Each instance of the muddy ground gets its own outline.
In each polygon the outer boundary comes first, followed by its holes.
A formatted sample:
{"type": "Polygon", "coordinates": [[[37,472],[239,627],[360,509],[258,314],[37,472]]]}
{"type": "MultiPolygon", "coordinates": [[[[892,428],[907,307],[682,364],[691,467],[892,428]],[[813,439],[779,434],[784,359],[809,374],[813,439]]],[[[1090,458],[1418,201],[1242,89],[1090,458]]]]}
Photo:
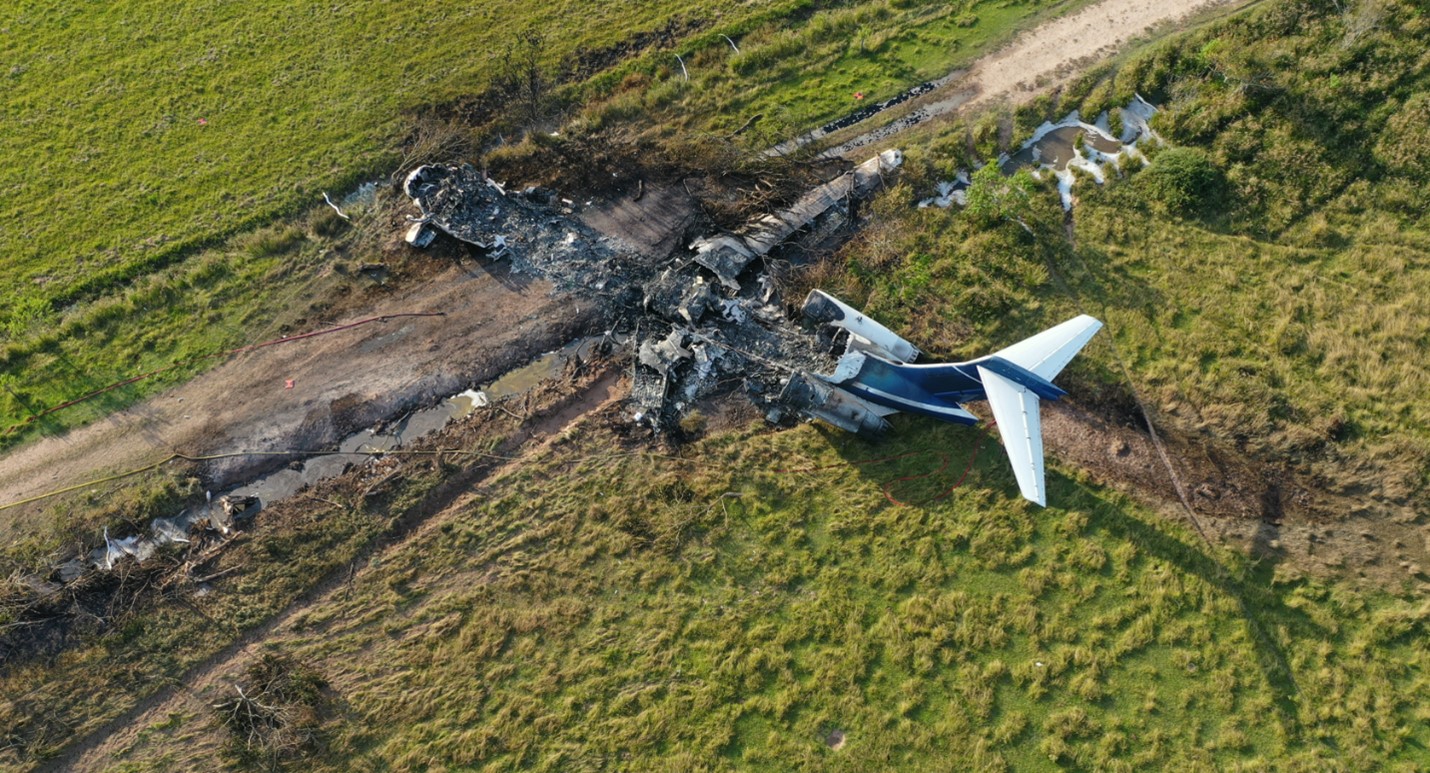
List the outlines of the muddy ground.
{"type": "MultiPolygon", "coordinates": [[[[312,307],[346,309],[317,328],[388,314],[441,311],[446,316],[395,320],[303,342],[246,353],[187,383],[84,428],[31,443],[0,457],[0,502],[12,502],[94,477],[97,470],[115,471],[143,466],[176,451],[192,455],[227,451],[320,448],[355,430],[484,382],[578,336],[603,328],[608,311],[583,304],[578,297],[557,298],[548,283],[512,274],[504,263],[475,260],[441,266],[445,258],[436,254],[424,280],[396,287],[371,304],[330,298],[307,298],[312,307]]],[[[913,101],[920,106],[971,89],[980,101],[1023,94],[1038,80],[1110,52],[1148,29],[1206,9],[1241,5],[1233,0],[1103,0],[1073,15],[1057,19],[1028,32],[940,90],[913,101]]],[[[674,179],[592,207],[584,216],[590,225],[655,255],[681,245],[698,216],[696,203],[674,179]]],[[[252,476],[272,461],[231,460],[205,469],[205,483],[217,489],[252,476]]],[[[12,539],[44,511],[42,506],[0,512],[0,545],[12,539]]],[[[874,133],[850,147],[869,145],[893,133],[874,133]]]]}
{"type": "MultiPolygon", "coordinates": [[[[44,767],[48,770],[98,770],[120,760],[143,765],[143,755],[178,750],[178,765],[218,758],[223,733],[189,733],[179,747],[143,739],[170,716],[205,716],[214,700],[221,699],[268,643],[305,635],[301,624],[308,612],[321,608],[370,568],[382,564],[384,552],[469,513],[471,503],[499,480],[582,424],[611,439],[613,450],[654,450],[648,438],[632,436],[620,402],[627,388],[618,357],[546,383],[507,413],[487,412],[456,423],[420,444],[424,447],[471,447],[487,437],[506,437],[497,452],[518,457],[515,461],[467,467],[427,495],[403,515],[394,529],[374,545],[362,563],[333,573],[278,615],[189,671],[177,687],[167,687],[90,733],[44,767]]],[[[1199,522],[1218,539],[1253,538],[1269,560],[1300,564],[1320,560],[1330,569],[1344,564],[1322,558],[1335,550],[1353,554],[1354,539],[1337,548],[1341,534],[1365,541],[1359,530],[1366,527],[1389,541],[1391,532],[1379,531],[1382,526],[1327,521],[1312,492],[1241,461],[1164,436],[1180,482],[1189,487],[1199,522]],[[1273,545],[1266,535],[1274,534],[1280,544],[1273,545]]],[[[1092,477],[1111,486],[1128,489],[1172,518],[1185,519],[1154,444],[1131,415],[1064,402],[1049,407],[1044,415],[1049,451],[1072,466],[1093,470],[1092,477]]],[[[302,519],[302,511],[326,507],[325,498],[362,495],[372,476],[357,469],[259,518],[302,519]]],[[[746,400],[734,395],[708,406],[717,425],[726,419],[742,425],[751,418],[746,400]]],[[[244,555],[236,551],[211,568],[243,564],[244,555]]],[[[409,466],[433,463],[423,460],[404,463],[409,466]]]]}
{"type": "MultiPolygon", "coordinates": [[[[191,381],[90,426],[24,446],[0,458],[0,502],[15,501],[111,472],[143,466],[177,451],[186,454],[324,448],[357,429],[378,423],[495,377],[577,337],[606,329],[613,313],[574,296],[562,296],[542,280],[514,274],[506,263],[469,255],[461,245],[452,242],[426,253],[407,251],[393,258],[413,268],[380,291],[340,298],[307,298],[307,304],[329,310],[309,330],[390,314],[440,311],[444,316],[395,319],[300,342],[246,353],[191,381]]],[[[1049,413],[1049,451],[1102,480],[1128,487],[1150,501],[1178,505],[1170,515],[1188,519],[1184,503],[1213,523],[1204,530],[1313,569],[1422,585],[1430,560],[1421,531],[1402,513],[1337,517],[1353,509],[1296,482],[1282,471],[1259,470],[1231,452],[1211,452],[1197,442],[1168,438],[1185,496],[1178,496],[1162,458],[1146,434],[1101,408],[1061,408],[1049,413]]],[[[1066,75],[1077,63],[1106,54],[1152,27],[1197,13],[1240,6],[1232,0],[1186,0],[1159,4],[1148,0],[1106,0],[1026,33],[942,88],[910,102],[921,109],[959,93],[958,103],[1018,97],[1046,78],[1066,75]]],[[[638,189],[595,201],[580,213],[586,223],[651,255],[666,255],[686,244],[703,222],[701,209],[684,180],[642,181],[638,189]]],[[[204,485],[216,489],[239,483],[283,461],[253,456],[211,463],[201,471],[204,485]]],[[[0,542],[12,539],[45,511],[43,503],[0,513],[0,542]]],[[[874,130],[846,148],[876,142],[888,132],[874,130]]],[[[406,250],[393,239],[387,252],[406,250]]]]}
{"type": "Polygon", "coordinates": [[[1412,588],[1423,593],[1430,591],[1430,536],[1410,508],[1386,502],[1349,501],[1322,491],[1290,470],[1256,462],[1232,449],[1220,448],[1207,438],[1186,436],[1154,418],[1158,435],[1155,441],[1140,413],[1080,404],[1074,400],[1043,406],[1043,426],[1047,454],[1061,466],[1076,468],[1094,481],[1123,490],[1172,519],[1186,523],[1210,540],[1239,546],[1264,560],[1284,564],[1292,571],[1324,576],[1342,576],[1384,589],[1412,588]]]}
{"type": "MultiPolygon", "coordinates": [[[[611,313],[575,295],[561,296],[542,280],[514,274],[506,263],[465,255],[461,246],[451,242],[443,249],[400,256],[416,268],[406,280],[361,297],[305,299],[315,308],[337,308],[318,328],[389,314],[440,311],[444,316],[394,319],[301,342],[246,353],[185,384],[85,428],[35,442],[0,457],[0,503],[19,500],[110,472],[139,467],[178,451],[186,454],[324,448],[352,432],[491,379],[579,336],[601,331],[612,322],[611,313]]],[[[1423,585],[1430,559],[1421,531],[1402,514],[1337,518],[1351,510],[1278,471],[1262,470],[1228,452],[1212,452],[1196,442],[1169,438],[1170,457],[1183,481],[1184,497],[1177,495],[1166,466],[1146,436],[1102,410],[1063,408],[1049,414],[1049,451],[1101,479],[1132,488],[1150,501],[1178,503],[1177,517],[1187,518],[1184,503],[1213,523],[1209,531],[1310,568],[1423,585]]],[[[978,101],[1021,95],[1042,78],[1064,73],[1087,58],[1103,55],[1146,29],[1199,12],[1240,5],[1230,0],[1181,0],[1173,4],[1139,0],[1106,0],[1030,31],[950,83],[948,89],[974,89],[978,101]]],[[[648,254],[665,255],[686,243],[701,220],[700,207],[680,179],[668,179],[590,205],[581,214],[590,225],[648,254]]],[[[204,485],[219,490],[283,462],[257,456],[211,463],[201,471],[204,485]]],[[[43,503],[0,513],[0,540],[12,539],[44,511],[43,503]]],[[[913,101],[926,106],[948,96],[947,88],[913,101]]]]}
{"type": "MultiPolygon", "coordinates": [[[[603,330],[609,310],[575,298],[556,296],[546,282],[510,273],[506,264],[431,256],[426,276],[381,294],[377,301],[313,327],[323,328],[387,314],[442,311],[445,316],[398,319],[243,354],[193,380],[86,427],[26,445],[0,458],[0,502],[14,501],[95,477],[100,470],[133,469],[163,458],[176,451],[191,455],[247,450],[315,449],[330,445],[351,432],[492,379],[579,336],[603,330]]],[[[204,471],[204,483],[215,490],[248,478],[274,464],[272,459],[250,458],[216,462],[204,471]]],[[[0,540],[9,541],[44,511],[42,505],[0,512],[0,540]]]]}

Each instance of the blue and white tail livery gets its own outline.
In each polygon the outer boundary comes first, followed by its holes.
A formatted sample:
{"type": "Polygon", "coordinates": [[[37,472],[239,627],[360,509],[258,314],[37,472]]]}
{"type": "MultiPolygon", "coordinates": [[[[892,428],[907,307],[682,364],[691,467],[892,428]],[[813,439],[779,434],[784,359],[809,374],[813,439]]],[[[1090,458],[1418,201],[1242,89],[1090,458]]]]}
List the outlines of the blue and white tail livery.
{"type": "Polygon", "coordinates": [[[805,300],[806,317],[845,331],[849,339],[833,373],[815,375],[839,393],[822,404],[806,407],[805,412],[844,427],[866,428],[895,412],[916,413],[955,423],[976,424],[977,418],[962,406],[969,401],[988,400],[1023,497],[1045,507],[1046,494],[1039,400],[1056,400],[1067,393],[1051,382],[1103,325],[1100,321],[1083,314],[985,357],[962,363],[910,364],[920,353],[916,347],[827,293],[815,289],[805,300]]]}

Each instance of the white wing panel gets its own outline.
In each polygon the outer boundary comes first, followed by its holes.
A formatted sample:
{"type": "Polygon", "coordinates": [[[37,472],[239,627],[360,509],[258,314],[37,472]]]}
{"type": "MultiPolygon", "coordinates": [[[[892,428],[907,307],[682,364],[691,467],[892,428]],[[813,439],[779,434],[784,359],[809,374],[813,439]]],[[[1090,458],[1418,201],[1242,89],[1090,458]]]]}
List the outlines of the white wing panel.
{"type": "Polygon", "coordinates": [[[1027,499],[1041,506],[1046,505],[1043,451],[1040,422],[1039,397],[1024,387],[982,367],[977,367],[1022,495],[1027,499]]]}
{"type": "Polygon", "coordinates": [[[1102,326],[1100,321],[1088,315],[1081,315],[1001,350],[996,354],[1050,381],[1068,364],[1102,326]]]}

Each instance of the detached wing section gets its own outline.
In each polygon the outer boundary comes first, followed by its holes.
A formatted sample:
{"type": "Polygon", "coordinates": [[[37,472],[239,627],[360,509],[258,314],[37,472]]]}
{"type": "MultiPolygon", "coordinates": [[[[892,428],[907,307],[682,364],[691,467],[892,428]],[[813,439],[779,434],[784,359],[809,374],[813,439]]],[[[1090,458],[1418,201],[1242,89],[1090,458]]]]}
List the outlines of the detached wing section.
{"type": "MultiPolygon", "coordinates": [[[[1050,381],[1065,367],[1102,326],[1100,321],[1088,315],[1081,315],[999,351],[994,355],[1008,360],[1050,381]]],[[[1002,416],[998,419],[1001,427],[1002,416]]]]}
{"type": "Polygon", "coordinates": [[[978,371],[1022,495],[1027,499],[1041,506],[1046,506],[1046,498],[1043,453],[1038,396],[1024,386],[979,366],[978,371]]]}

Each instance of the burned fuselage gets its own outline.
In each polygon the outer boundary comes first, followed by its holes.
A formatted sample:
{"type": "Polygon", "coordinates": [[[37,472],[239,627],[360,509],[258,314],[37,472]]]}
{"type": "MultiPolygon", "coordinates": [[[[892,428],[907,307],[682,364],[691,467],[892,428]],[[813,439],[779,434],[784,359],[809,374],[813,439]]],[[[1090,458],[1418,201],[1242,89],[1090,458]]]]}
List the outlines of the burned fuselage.
{"type": "MultiPolygon", "coordinates": [[[[886,422],[863,401],[845,391],[830,391],[827,379],[813,374],[833,372],[838,362],[827,342],[786,317],[777,284],[766,269],[782,248],[809,233],[826,233],[847,223],[854,203],[873,192],[903,159],[891,149],[809,192],[787,209],[761,216],[739,230],[696,239],[687,252],[659,259],[644,255],[529,196],[510,194],[470,166],[422,166],[408,175],[404,188],[422,214],[412,220],[407,241],[418,248],[431,243],[440,232],[477,247],[490,256],[511,261],[514,269],[547,277],[564,290],[581,290],[583,299],[609,303],[619,327],[632,338],[633,380],[630,400],[634,419],[659,430],[672,426],[703,397],[740,387],[773,422],[804,416],[823,418],[853,431],[878,431],[886,422]]],[[[898,338],[874,322],[860,323],[852,309],[829,306],[843,315],[851,340],[870,347],[898,338]]],[[[906,344],[897,353],[907,356],[918,351],[906,344]]]]}

